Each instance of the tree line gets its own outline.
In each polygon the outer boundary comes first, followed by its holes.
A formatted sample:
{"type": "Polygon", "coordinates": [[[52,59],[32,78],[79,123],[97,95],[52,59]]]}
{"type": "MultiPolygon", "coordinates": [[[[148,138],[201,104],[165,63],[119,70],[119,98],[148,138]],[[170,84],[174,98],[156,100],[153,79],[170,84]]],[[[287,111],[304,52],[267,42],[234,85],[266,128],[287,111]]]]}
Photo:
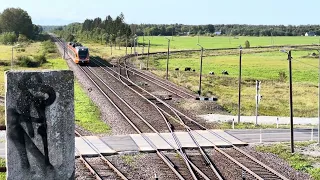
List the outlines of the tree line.
{"type": "Polygon", "coordinates": [[[129,44],[133,36],[131,29],[131,26],[125,23],[123,12],[114,19],[109,15],[103,20],[99,17],[92,19],[87,19],[82,23],[73,23],[66,26],[56,28],[54,32],[65,39],[67,41],[83,41],[90,40],[103,43],[116,45],[125,42],[127,39],[129,44]]]}
{"type": "Polygon", "coordinates": [[[125,23],[123,13],[122,13],[113,19],[109,14],[104,20],[99,17],[92,19],[87,19],[82,23],[73,23],[68,25],[55,28],[54,32],[69,41],[84,41],[88,40],[112,45],[123,44],[128,40],[128,45],[133,42],[133,39],[137,36],[171,36],[200,35],[213,36],[217,35],[234,36],[300,36],[305,35],[306,32],[313,32],[317,35],[320,35],[320,25],[302,25],[296,26],[290,25],[286,26],[282,25],[263,25],[219,24],[215,25],[211,24],[203,25],[167,24],[129,24],[125,23]]]}
{"type": "Polygon", "coordinates": [[[320,25],[302,25],[296,26],[290,25],[286,26],[282,25],[260,25],[222,24],[212,25],[214,24],[200,25],[194,25],[172,24],[141,24],[139,25],[135,25],[134,33],[140,36],[144,35],[153,36],[166,36],[201,35],[213,36],[215,35],[238,36],[303,36],[307,32],[313,32],[317,35],[320,35],[320,25]]]}
{"type": "Polygon", "coordinates": [[[32,23],[32,19],[31,18],[26,11],[20,8],[7,8],[1,13],[0,14],[0,42],[4,44],[12,44],[17,41],[26,41],[30,39],[34,40],[38,38],[40,33],[42,32],[42,27],[36,25],[32,23]]]}

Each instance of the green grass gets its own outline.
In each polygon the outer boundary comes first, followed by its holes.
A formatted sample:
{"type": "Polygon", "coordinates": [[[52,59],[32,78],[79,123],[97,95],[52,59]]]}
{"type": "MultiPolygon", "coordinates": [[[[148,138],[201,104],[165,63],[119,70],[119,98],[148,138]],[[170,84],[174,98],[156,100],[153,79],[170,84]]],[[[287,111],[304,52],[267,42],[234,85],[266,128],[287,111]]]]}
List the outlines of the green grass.
{"type": "MultiPolygon", "coordinates": [[[[265,152],[269,152],[277,155],[281,158],[287,161],[294,169],[305,172],[309,173],[315,180],[320,180],[320,168],[317,168],[313,166],[317,164],[316,163],[320,162],[320,158],[318,157],[311,157],[298,153],[291,154],[290,148],[290,144],[288,143],[280,143],[282,144],[269,145],[257,146],[256,149],[258,151],[265,152]]],[[[297,148],[307,146],[315,142],[303,142],[301,143],[295,143],[296,147],[297,148]]]]}
{"type": "MultiPolygon", "coordinates": [[[[211,37],[205,36],[200,36],[199,42],[205,49],[216,48],[236,48],[240,45],[244,46],[245,41],[248,40],[250,43],[251,47],[266,46],[271,46],[271,37],[253,37],[241,36],[236,39],[234,37],[222,36],[211,37]]],[[[103,58],[107,58],[125,55],[125,47],[117,47],[113,46],[111,55],[110,45],[101,44],[88,41],[81,42],[86,46],[90,48],[90,54],[95,56],[99,56],[103,58]]],[[[145,52],[146,53],[148,49],[148,40],[149,38],[151,43],[150,48],[150,52],[157,52],[162,51],[167,52],[168,40],[161,36],[147,36],[144,38],[145,48],[143,48],[143,38],[142,35],[139,39],[139,47],[136,48],[139,53],[145,52]]],[[[170,41],[170,51],[188,49],[199,49],[199,46],[197,46],[198,40],[197,36],[193,37],[189,36],[181,36],[179,37],[173,37],[173,40],[170,41]]],[[[320,39],[317,37],[302,37],[273,37],[274,45],[295,45],[318,44],[320,39]]],[[[131,54],[131,49],[129,46],[127,52],[131,54]]]]}
{"type": "Polygon", "coordinates": [[[135,160],[138,155],[122,155],[124,156],[120,156],[122,157],[120,158],[124,160],[126,164],[131,165],[135,160]]]}
{"type": "MultiPolygon", "coordinates": [[[[283,81],[279,78],[279,72],[284,71],[288,77],[288,61],[286,61],[286,54],[284,54],[274,50],[270,52],[252,53],[246,54],[245,50],[242,59],[242,72],[241,111],[242,115],[255,115],[255,79],[262,80],[260,93],[263,97],[259,105],[259,114],[265,116],[289,116],[289,89],[288,78],[283,81]]],[[[236,55],[234,51],[213,53],[209,51],[205,55],[203,62],[202,96],[215,96],[219,98],[218,103],[224,107],[228,112],[237,115],[238,98],[239,55],[236,55]],[[222,70],[228,70],[229,76],[220,75],[222,70]],[[209,71],[214,71],[216,75],[209,75],[209,71]],[[232,54],[230,55],[220,55],[222,54],[232,54]]],[[[304,58],[309,54],[316,51],[293,51],[292,55],[294,59],[292,63],[293,71],[293,90],[294,116],[305,117],[316,117],[318,112],[317,101],[317,94],[318,88],[317,84],[318,80],[318,72],[317,68],[318,62],[318,58],[304,58]]],[[[186,54],[182,53],[180,54],[172,54],[169,61],[169,79],[175,83],[185,87],[196,93],[198,90],[200,62],[199,61],[199,53],[190,53],[186,54]],[[190,67],[197,72],[185,72],[184,67],[190,67]],[[179,72],[175,71],[174,68],[180,68],[179,72]]],[[[153,72],[161,77],[165,78],[166,60],[166,55],[156,55],[151,57],[149,65],[153,68],[153,72]]],[[[139,62],[145,63],[145,60],[139,62]]]]}
{"type": "MultiPolygon", "coordinates": [[[[241,122],[239,123],[235,122],[234,127],[236,129],[276,129],[277,127],[277,125],[275,124],[261,124],[255,125],[255,123],[251,123],[241,122]]],[[[219,123],[218,128],[223,129],[232,129],[232,122],[222,122],[224,123],[219,123]]],[[[293,127],[298,128],[317,128],[316,126],[308,125],[296,125],[293,127]]],[[[289,129],[290,127],[290,125],[280,125],[279,123],[278,128],[281,129],[289,129]]]]}
{"type": "MultiPolygon", "coordinates": [[[[199,36],[199,42],[203,47],[207,49],[214,48],[228,48],[237,47],[240,45],[245,48],[245,42],[247,39],[250,43],[250,46],[253,47],[264,46],[268,46],[272,45],[271,42],[271,37],[259,37],[239,36],[237,40],[235,37],[223,36],[210,37],[206,36],[199,36]]],[[[272,37],[274,41],[274,45],[302,45],[315,43],[318,44],[319,42],[319,37],[311,37],[298,36],[294,37],[272,37]]],[[[197,46],[198,40],[198,36],[190,37],[192,36],[181,36],[179,37],[173,37],[173,41],[169,36],[170,42],[170,49],[174,50],[181,49],[199,49],[199,46],[197,46]]],[[[145,44],[147,45],[149,38],[151,43],[151,47],[154,48],[165,50],[168,44],[168,40],[163,36],[145,36],[145,44]]],[[[143,42],[143,37],[139,36],[139,43],[142,44],[143,42]]]]}
{"type": "Polygon", "coordinates": [[[76,124],[77,124],[87,130],[94,133],[109,133],[111,129],[108,125],[100,120],[100,114],[99,110],[95,104],[92,101],[85,93],[78,83],[76,81],[75,86],[75,114],[76,124]]]}

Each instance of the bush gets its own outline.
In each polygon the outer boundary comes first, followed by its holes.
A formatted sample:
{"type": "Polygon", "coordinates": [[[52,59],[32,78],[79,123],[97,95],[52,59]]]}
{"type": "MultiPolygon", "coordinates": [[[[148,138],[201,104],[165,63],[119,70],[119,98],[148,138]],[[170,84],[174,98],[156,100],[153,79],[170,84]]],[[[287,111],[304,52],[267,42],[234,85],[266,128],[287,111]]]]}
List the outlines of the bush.
{"type": "Polygon", "coordinates": [[[28,40],[28,39],[25,35],[21,34],[19,34],[18,41],[19,42],[27,42],[28,40]]]}
{"type": "Polygon", "coordinates": [[[23,67],[39,67],[41,64],[39,60],[33,59],[27,56],[18,56],[18,64],[23,67]]]}
{"type": "Polygon", "coordinates": [[[7,45],[8,44],[14,44],[12,43],[16,42],[17,38],[16,34],[13,32],[5,32],[1,34],[0,35],[0,43],[7,45]]]}
{"type": "Polygon", "coordinates": [[[45,54],[40,54],[42,55],[38,55],[34,56],[34,60],[39,62],[40,64],[40,65],[47,62],[47,60],[45,54]]]}
{"type": "Polygon", "coordinates": [[[247,39],[245,42],[245,48],[250,48],[250,43],[247,39]]]}
{"type": "Polygon", "coordinates": [[[281,71],[279,73],[279,81],[284,82],[286,81],[287,77],[285,72],[281,71]]]}
{"type": "Polygon", "coordinates": [[[44,53],[46,54],[49,53],[55,53],[56,51],[56,47],[53,42],[52,42],[49,40],[45,41],[42,43],[44,53]]]}

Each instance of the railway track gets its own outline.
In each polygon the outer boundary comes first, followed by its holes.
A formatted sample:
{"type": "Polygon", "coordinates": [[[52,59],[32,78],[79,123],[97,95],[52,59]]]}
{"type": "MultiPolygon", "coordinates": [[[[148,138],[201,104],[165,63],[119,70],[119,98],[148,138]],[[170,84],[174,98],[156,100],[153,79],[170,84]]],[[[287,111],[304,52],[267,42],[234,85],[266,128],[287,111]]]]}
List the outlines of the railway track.
{"type": "MultiPolygon", "coordinates": [[[[231,144],[232,148],[236,150],[237,152],[241,152],[243,157],[242,159],[248,159],[246,160],[242,160],[239,158],[240,156],[233,157],[219,148],[215,146],[214,149],[223,155],[249,174],[251,176],[258,179],[263,179],[263,177],[271,177],[277,179],[286,179],[286,178],[252,157],[231,144]],[[258,163],[260,170],[254,169],[258,166],[249,166],[248,161],[258,163]],[[272,174],[266,175],[265,173],[269,172],[272,174]]],[[[203,178],[204,179],[210,179],[207,175],[200,170],[188,157],[183,151],[177,140],[176,142],[179,148],[175,150],[178,155],[182,158],[185,164],[188,169],[190,174],[193,179],[203,178]]],[[[206,129],[206,128],[190,118],[186,116],[177,110],[171,107],[167,104],[158,98],[150,94],[149,95],[151,96],[164,105],[170,109],[177,117],[174,117],[168,113],[166,115],[171,116],[179,121],[181,125],[185,127],[188,132],[192,129],[184,123],[188,121],[198,125],[199,128],[206,129]],[[185,118],[184,122],[181,117],[185,118]]],[[[127,70],[124,71],[127,77],[123,76],[123,71],[120,66],[119,73],[113,71],[113,74],[109,72],[113,77],[116,74],[120,75],[118,79],[129,87],[139,87],[129,79],[127,70]],[[124,82],[123,79],[126,79],[127,82],[124,82]]],[[[159,156],[177,176],[180,179],[184,179],[180,172],[178,172],[176,168],[168,158],[164,154],[157,150],[156,151],[159,156]]],[[[201,154],[205,161],[206,165],[210,167],[217,179],[223,179],[220,174],[211,163],[210,159],[204,158],[207,156],[201,153],[201,154]]],[[[138,133],[142,132],[126,115],[126,118],[132,127],[134,127],[138,133]]],[[[104,95],[105,93],[96,82],[92,81],[99,89],[104,95]]],[[[166,123],[168,128],[174,137],[172,129],[167,121],[166,123]]],[[[146,123],[150,129],[159,134],[155,129],[151,127],[146,123]]],[[[91,72],[94,75],[102,82],[103,82],[98,76],[98,75],[91,72]]],[[[157,107],[160,112],[161,110],[165,114],[165,110],[162,110],[158,107],[157,107]]],[[[90,70],[85,74],[89,77],[88,73],[90,70]]],[[[148,143],[152,143],[147,139],[146,139],[148,143]]],[[[199,147],[199,151],[202,151],[201,147],[199,147]]],[[[152,147],[156,147],[154,145],[150,144],[152,147]]],[[[144,93],[148,94],[145,90],[144,93]]],[[[139,89],[143,91],[141,87],[139,89]]],[[[78,66],[82,69],[83,67],[78,66]]],[[[86,67],[89,69],[91,67],[86,67]]],[[[223,139],[223,137],[220,138],[223,139]]]]}
{"type": "MultiPolygon", "coordinates": [[[[227,157],[228,159],[232,160],[232,162],[239,166],[246,171],[249,175],[255,177],[253,178],[262,179],[268,178],[275,179],[286,179],[285,177],[278,173],[273,170],[254,158],[249,155],[238,148],[232,145],[232,143],[228,142],[232,147],[231,149],[236,152],[228,154],[219,148],[215,147],[216,150],[220,153],[227,157]],[[233,155],[238,155],[236,156],[233,155]]],[[[206,129],[206,128],[199,124],[198,124],[193,120],[187,117],[184,117],[188,120],[193,123],[198,125],[201,129],[206,129]]],[[[184,115],[174,108],[170,108],[170,110],[172,110],[176,111],[175,115],[176,114],[184,115]]],[[[185,121],[181,123],[188,128],[191,128],[184,124],[185,121]]],[[[121,75],[121,69],[119,75],[120,77],[121,75]]],[[[223,141],[227,141],[222,137],[220,138],[225,140],[223,141]]],[[[132,83],[132,81],[129,82],[132,83]]],[[[227,151],[229,150],[228,148],[227,151]]]]}
{"type": "MultiPolygon", "coordinates": [[[[175,134],[173,133],[174,131],[171,124],[168,122],[163,113],[162,116],[164,119],[170,132],[175,140],[178,147],[178,149],[175,149],[185,161],[185,163],[190,172],[193,179],[198,179],[198,177],[200,177],[206,179],[211,179],[213,178],[208,178],[205,173],[203,173],[200,169],[204,168],[202,167],[199,168],[193,164],[193,162],[188,159],[186,154],[184,153],[182,149],[181,144],[175,134]],[[192,164],[192,168],[191,166],[190,164],[192,164]]],[[[126,70],[120,67],[119,69],[118,76],[119,74],[119,79],[122,83],[127,85],[127,86],[138,94],[145,99],[150,102],[150,104],[155,106],[159,109],[156,105],[146,98],[148,97],[144,97],[144,96],[149,93],[143,93],[141,88],[137,86],[128,78],[128,74],[126,70]]],[[[203,161],[207,162],[205,163],[211,167],[216,176],[217,177],[212,179],[222,179],[219,174],[208,159],[205,154],[200,152],[200,153],[203,157],[203,161]]],[[[106,68],[110,70],[112,72],[105,70],[106,73],[108,73],[115,78],[118,78],[114,75],[118,73],[108,67],[101,67],[102,69],[106,68]]],[[[198,144],[198,147],[201,151],[201,148],[198,144]]],[[[152,97],[154,95],[148,94],[152,97]]]]}
{"type": "MultiPolygon", "coordinates": [[[[188,93],[183,90],[170,82],[168,82],[162,79],[157,78],[151,75],[141,71],[135,69],[130,67],[127,64],[121,65],[119,62],[118,67],[120,69],[125,69],[127,75],[125,75],[129,78],[130,77],[139,79],[140,81],[147,82],[149,86],[149,84],[151,84],[156,87],[173,95],[178,98],[186,98],[186,99],[190,98],[195,99],[196,97],[195,95],[188,93]]],[[[104,63],[100,61],[99,61],[99,63],[104,63]]]]}
{"type": "MultiPolygon", "coordinates": [[[[81,138],[91,147],[96,151],[99,156],[100,157],[95,158],[91,158],[85,157],[76,149],[78,153],[79,157],[79,159],[86,167],[89,170],[93,177],[94,177],[98,180],[107,179],[119,179],[127,180],[127,178],[122,174],[120,170],[119,170],[107,159],[102,155],[94,145],[79,133],[75,131],[76,136],[81,138]]],[[[91,178],[90,176],[87,178],[91,178]]]]}

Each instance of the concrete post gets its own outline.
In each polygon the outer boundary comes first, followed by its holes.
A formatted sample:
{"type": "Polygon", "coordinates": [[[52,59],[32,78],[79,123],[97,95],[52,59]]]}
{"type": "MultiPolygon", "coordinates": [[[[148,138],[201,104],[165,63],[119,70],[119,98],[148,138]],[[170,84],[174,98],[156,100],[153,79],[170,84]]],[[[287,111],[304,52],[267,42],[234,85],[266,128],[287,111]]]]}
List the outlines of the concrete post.
{"type": "Polygon", "coordinates": [[[75,167],[75,137],[74,132],[75,128],[74,121],[74,77],[72,71],[67,70],[65,71],[43,71],[39,72],[23,71],[12,71],[6,72],[6,123],[7,127],[6,134],[7,139],[6,144],[6,155],[7,179],[14,180],[22,179],[26,180],[37,179],[56,179],[65,180],[74,179],[75,167]]]}

